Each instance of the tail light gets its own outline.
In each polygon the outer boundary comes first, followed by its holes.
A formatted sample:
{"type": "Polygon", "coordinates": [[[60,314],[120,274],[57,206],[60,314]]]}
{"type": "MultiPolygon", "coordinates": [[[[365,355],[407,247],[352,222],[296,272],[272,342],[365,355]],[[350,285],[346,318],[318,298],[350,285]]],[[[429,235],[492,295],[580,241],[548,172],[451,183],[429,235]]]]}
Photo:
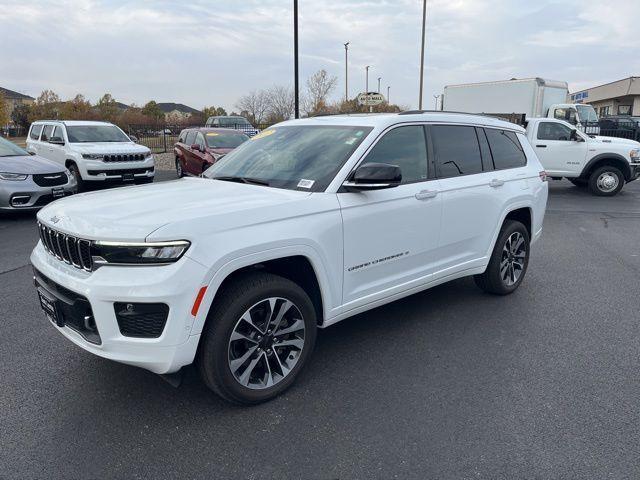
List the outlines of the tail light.
{"type": "Polygon", "coordinates": [[[541,180],[541,181],[545,182],[549,180],[548,179],[547,172],[543,170],[539,172],[539,176],[541,180]]]}

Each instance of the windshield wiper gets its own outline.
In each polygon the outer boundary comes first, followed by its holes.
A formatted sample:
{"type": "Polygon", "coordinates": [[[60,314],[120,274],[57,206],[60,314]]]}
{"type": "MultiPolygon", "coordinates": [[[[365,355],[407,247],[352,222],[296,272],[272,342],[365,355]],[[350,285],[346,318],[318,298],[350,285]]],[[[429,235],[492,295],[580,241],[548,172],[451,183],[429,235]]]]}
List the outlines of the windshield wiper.
{"type": "Polygon", "coordinates": [[[253,178],[248,177],[236,176],[222,176],[218,177],[212,177],[213,180],[217,180],[234,182],[241,183],[260,185],[265,186],[269,186],[269,183],[265,181],[253,178]]]}

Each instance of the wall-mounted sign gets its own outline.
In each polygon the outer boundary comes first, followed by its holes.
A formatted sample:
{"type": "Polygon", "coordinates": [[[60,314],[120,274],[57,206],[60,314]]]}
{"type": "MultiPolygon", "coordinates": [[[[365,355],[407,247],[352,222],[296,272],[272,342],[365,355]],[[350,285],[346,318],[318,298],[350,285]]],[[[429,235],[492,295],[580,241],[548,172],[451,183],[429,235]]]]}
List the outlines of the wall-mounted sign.
{"type": "Polygon", "coordinates": [[[371,92],[367,93],[361,93],[357,96],[357,100],[358,104],[365,106],[373,106],[378,105],[384,103],[385,98],[382,94],[375,92],[371,92]]]}

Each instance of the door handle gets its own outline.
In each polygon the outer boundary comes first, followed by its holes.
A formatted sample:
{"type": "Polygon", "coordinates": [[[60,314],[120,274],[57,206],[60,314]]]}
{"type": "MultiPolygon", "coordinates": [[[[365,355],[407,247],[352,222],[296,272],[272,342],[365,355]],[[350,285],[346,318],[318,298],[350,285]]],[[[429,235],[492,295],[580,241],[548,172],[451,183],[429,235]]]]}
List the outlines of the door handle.
{"type": "Polygon", "coordinates": [[[415,194],[415,198],[419,200],[424,200],[436,197],[437,196],[439,192],[436,190],[424,190],[415,194]]]}
{"type": "Polygon", "coordinates": [[[541,144],[536,145],[537,148],[547,148],[547,145],[541,144]]]}
{"type": "Polygon", "coordinates": [[[497,188],[503,186],[505,182],[503,180],[497,179],[493,179],[489,184],[490,187],[497,188]]]}

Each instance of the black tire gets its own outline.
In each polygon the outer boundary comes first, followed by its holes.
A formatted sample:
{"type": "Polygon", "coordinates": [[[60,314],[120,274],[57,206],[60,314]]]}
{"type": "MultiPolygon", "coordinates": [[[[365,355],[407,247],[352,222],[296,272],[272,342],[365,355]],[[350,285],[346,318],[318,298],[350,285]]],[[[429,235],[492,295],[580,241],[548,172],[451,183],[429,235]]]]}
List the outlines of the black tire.
{"type": "Polygon", "coordinates": [[[86,183],[84,182],[82,178],[78,167],[75,163],[71,162],[68,167],[69,170],[74,177],[76,181],[77,187],[77,192],[79,193],[85,191],[86,187],[86,183]]]}
{"type": "Polygon", "coordinates": [[[588,181],[584,179],[578,178],[568,178],[569,181],[573,184],[578,187],[586,187],[588,183],[588,181]]]}
{"type": "Polygon", "coordinates": [[[184,172],[179,157],[176,157],[175,160],[176,173],[178,178],[180,178],[184,177],[184,172]]]}
{"type": "MultiPolygon", "coordinates": [[[[316,313],[312,302],[306,292],[297,284],[285,278],[265,272],[251,272],[238,277],[218,293],[207,318],[201,341],[197,362],[203,380],[210,389],[229,402],[245,405],[257,404],[272,399],[288,388],[295,380],[311,355],[315,344],[316,334],[316,313]],[[272,386],[253,389],[243,385],[236,378],[230,367],[231,337],[245,312],[257,304],[271,297],[279,297],[291,301],[302,315],[304,324],[304,343],[295,364],[287,374],[272,386]]],[[[254,353],[248,361],[258,356],[254,353]]]]}
{"type": "Polygon", "coordinates": [[[625,184],[624,176],[618,168],[606,165],[608,166],[599,167],[590,175],[588,183],[590,191],[595,195],[600,196],[614,196],[618,194],[625,184]],[[607,185],[606,181],[611,178],[616,179],[611,182],[612,187],[607,185]]]}
{"type": "Polygon", "coordinates": [[[488,293],[499,295],[505,295],[513,293],[521,284],[525,276],[528,266],[530,250],[530,237],[526,228],[521,222],[507,219],[504,223],[501,230],[495,245],[488,265],[486,271],[482,274],[473,277],[477,286],[488,293]],[[518,238],[516,234],[520,235],[524,241],[524,255],[522,258],[511,255],[507,255],[505,260],[505,249],[508,247],[507,243],[509,239],[518,238]],[[519,258],[522,263],[522,268],[516,268],[513,265],[511,271],[507,265],[507,272],[515,272],[520,269],[520,274],[512,284],[509,282],[514,278],[505,279],[501,270],[505,261],[510,265],[510,261],[519,258]]]}

